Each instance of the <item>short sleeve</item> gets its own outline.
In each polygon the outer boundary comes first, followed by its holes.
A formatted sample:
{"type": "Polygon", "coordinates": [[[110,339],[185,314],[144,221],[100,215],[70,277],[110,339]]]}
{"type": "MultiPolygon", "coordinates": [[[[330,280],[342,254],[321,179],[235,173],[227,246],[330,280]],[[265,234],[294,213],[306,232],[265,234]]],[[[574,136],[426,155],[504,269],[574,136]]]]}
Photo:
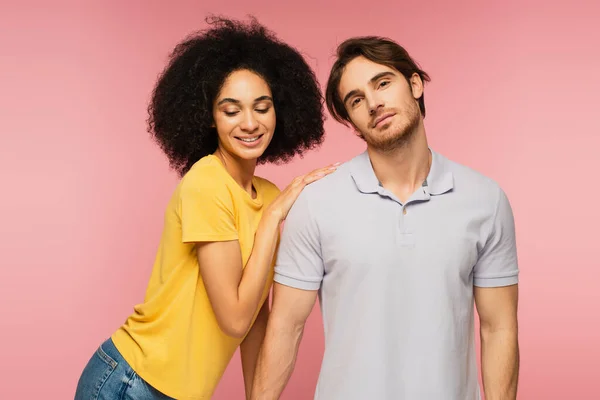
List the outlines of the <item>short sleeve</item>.
{"type": "Polygon", "coordinates": [[[476,266],[474,268],[474,285],[481,287],[499,287],[512,285],[518,283],[518,272],[519,274],[517,255],[515,229],[514,218],[510,203],[504,192],[499,187],[499,195],[496,206],[490,229],[483,248],[480,252],[476,266]]]}
{"type": "Polygon", "coordinates": [[[226,241],[239,239],[235,222],[233,198],[226,184],[217,177],[210,174],[203,176],[199,175],[186,177],[180,188],[180,213],[182,232],[182,241],[186,243],[195,242],[218,241],[226,241]]]}
{"type": "Polygon", "coordinates": [[[303,191],[288,213],[281,238],[276,264],[274,280],[283,285],[305,290],[318,290],[324,275],[324,268],[321,253],[320,239],[317,225],[309,209],[310,203],[305,191],[303,191]]]}

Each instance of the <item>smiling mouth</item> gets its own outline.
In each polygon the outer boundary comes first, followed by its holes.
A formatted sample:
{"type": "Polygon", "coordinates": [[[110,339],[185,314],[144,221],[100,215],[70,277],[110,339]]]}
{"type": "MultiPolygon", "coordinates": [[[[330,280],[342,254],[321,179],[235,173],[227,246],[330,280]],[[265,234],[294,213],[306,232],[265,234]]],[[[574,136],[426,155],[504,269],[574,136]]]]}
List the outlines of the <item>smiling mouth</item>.
{"type": "Polygon", "coordinates": [[[264,134],[262,134],[260,135],[255,137],[249,138],[236,137],[236,139],[247,143],[251,143],[256,141],[260,139],[264,134]]]}

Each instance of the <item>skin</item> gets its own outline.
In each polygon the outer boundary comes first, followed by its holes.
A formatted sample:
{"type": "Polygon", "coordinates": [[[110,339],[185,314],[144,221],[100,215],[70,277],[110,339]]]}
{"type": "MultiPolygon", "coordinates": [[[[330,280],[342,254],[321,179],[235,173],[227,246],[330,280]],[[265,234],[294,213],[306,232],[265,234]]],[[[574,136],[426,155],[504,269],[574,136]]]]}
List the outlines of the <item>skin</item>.
{"type": "MultiPolygon", "coordinates": [[[[419,188],[429,172],[431,161],[423,120],[418,103],[419,98],[423,95],[423,83],[418,74],[414,74],[408,79],[394,69],[368,60],[358,56],[345,67],[337,93],[343,101],[353,127],[366,142],[368,151],[376,176],[385,188],[392,191],[403,203],[419,188]]],[[[516,399],[519,356],[517,333],[517,311],[518,285],[497,288],[474,288],[474,297],[480,320],[480,331],[482,346],[482,368],[484,388],[486,399],[516,399]]],[[[278,399],[286,385],[293,370],[298,349],[306,321],[316,301],[317,292],[300,290],[274,283],[273,309],[269,320],[265,339],[260,354],[251,398],[263,400],[278,399]]]]}
{"type": "MultiPolygon", "coordinates": [[[[290,208],[304,187],[335,170],[335,164],[296,178],[264,211],[256,233],[254,246],[250,257],[244,269],[238,240],[221,242],[204,242],[196,244],[200,272],[219,325],[224,333],[239,338],[246,336],[240,347],[245,382],[249,393],[259,348],[264,336],[269,312],[267,299],[261,309],[255,323],[251,326],[252,319],[258,307],[271,268],[281,224],[285,219],[290,208]]],[[[247,70],[230,73],[217,97],[213,109],[214,126],[219,138],[219,146],[215,154],[222,162],[228,172],[242,188],[255,198],[256,194],[252,181],[257,161],[269,144],[275,131],[275,112],[269,86],[259,75],[247,70]],[[259,141],[250,148],[239,139],[260,137],[259,141]]]]}
{"type": "Polygon", "coordinates": [[[272,139],[276,124],[276,115],[273,103],[271,90],[266,82],[258,75],[248,70],[234,71],[225,81],[220,93],[216,98],[213,107],[213,118],[219,140],[218,148],[215,154],[221,159],[228,171],[245,190],[254,195],[251,182],[256,168],[258,158],[264,153],[272,139]],[[246,146],[240,139],[245,139],[259,137],[258,145],[251,147],[246,146]]]}

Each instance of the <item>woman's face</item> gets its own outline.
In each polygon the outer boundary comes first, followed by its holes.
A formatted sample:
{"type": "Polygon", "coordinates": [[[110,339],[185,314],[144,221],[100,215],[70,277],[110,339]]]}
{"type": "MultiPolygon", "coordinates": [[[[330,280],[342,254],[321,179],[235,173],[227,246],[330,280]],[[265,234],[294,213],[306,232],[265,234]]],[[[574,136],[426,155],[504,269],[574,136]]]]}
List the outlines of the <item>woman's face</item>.
{"type": "Polygon", "coordinates": [[[276,118],[271,91],[265,80],[255,73],[248,70],[240,70],[232,73],[227,77],[220,92],[217,96],[213,106],[213,117],[219,140],[219,147],[234,157],[249,160],[258,159],[264,152],[272,139],[276,123],[276,118]]]}

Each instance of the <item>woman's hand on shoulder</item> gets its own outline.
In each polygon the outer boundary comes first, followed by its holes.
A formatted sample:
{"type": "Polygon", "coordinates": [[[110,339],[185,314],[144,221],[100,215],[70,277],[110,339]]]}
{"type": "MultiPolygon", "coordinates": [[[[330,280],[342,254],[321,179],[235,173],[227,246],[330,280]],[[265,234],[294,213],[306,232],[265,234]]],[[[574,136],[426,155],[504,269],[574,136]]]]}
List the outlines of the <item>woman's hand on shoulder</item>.
{"type": "Polygon", "coordinates": [[[336,163],[323,168],[316,169],[307,174],[296,177],[274,200],[268,207],[267,214],[281,221],[285,220],[290,209],[304,188],[308,185],[332,173],[336,170],[340,163],[336,163]]]}

